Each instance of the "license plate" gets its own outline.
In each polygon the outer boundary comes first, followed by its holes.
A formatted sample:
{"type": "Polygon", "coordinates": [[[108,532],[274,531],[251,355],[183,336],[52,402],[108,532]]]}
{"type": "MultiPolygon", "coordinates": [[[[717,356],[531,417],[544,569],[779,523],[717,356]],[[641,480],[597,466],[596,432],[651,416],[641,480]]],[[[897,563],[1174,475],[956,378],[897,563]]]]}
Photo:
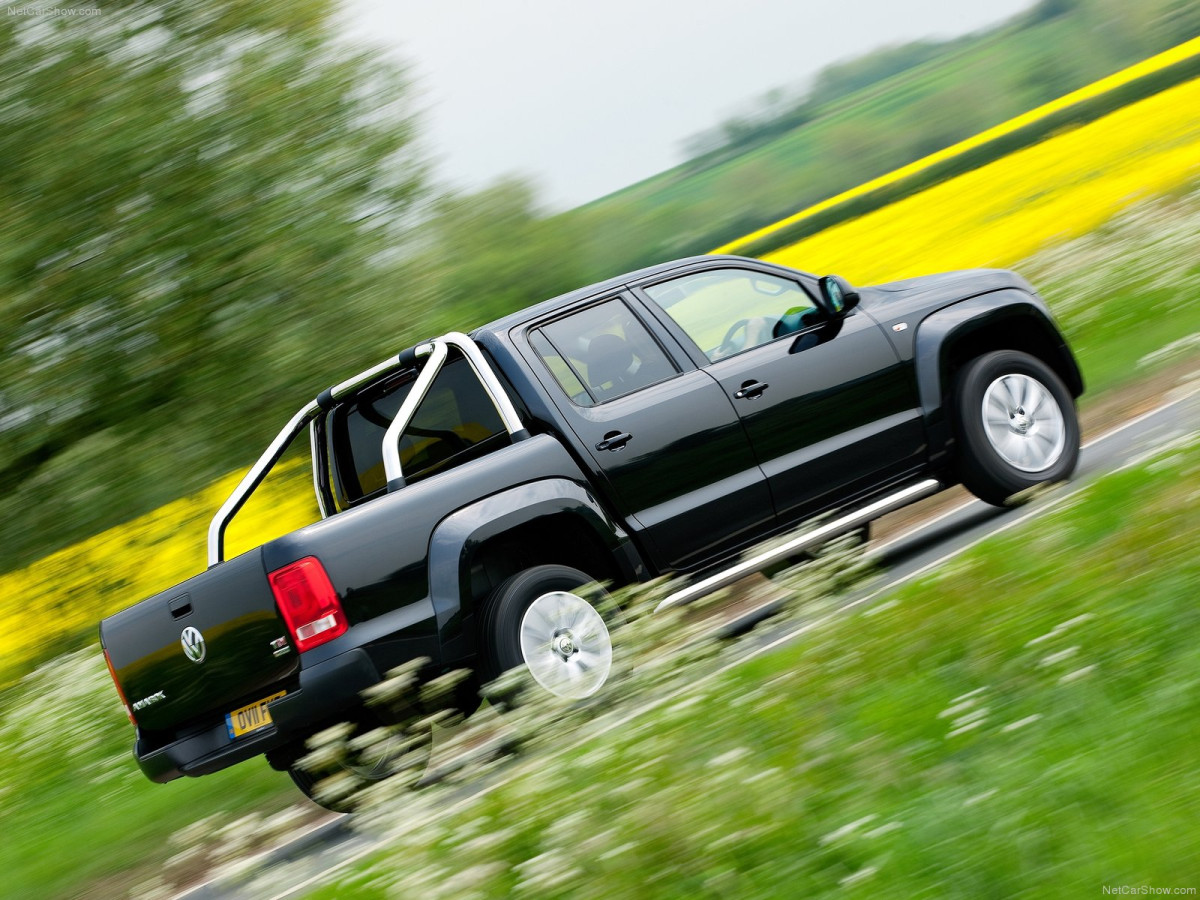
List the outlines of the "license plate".
{"type": "Polygon", "coordinates": [[[226,714],[227,731],[231,740],[245,735],[269,726],[272,721],[267,707],[269,703],[286,695],[286,691],[280,691],[276,693],[235,710],[226,714]]]}

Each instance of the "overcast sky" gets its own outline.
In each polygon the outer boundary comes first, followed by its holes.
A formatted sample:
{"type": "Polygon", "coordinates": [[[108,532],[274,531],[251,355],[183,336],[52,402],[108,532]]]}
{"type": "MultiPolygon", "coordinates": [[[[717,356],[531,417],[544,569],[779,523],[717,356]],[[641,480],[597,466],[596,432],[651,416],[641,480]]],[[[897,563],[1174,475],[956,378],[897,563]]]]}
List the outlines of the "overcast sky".
{"type": "Polygon", "coordinates": [[[1031,0],[820,0],[605,0],[421,0],[347,0],[350,32],[388,48],[411,65],[426,110],[424,136],[439,161],[441,178],[463,187],[480,187],[496,176],[515,171],[533,177],[547,203],[564,208],[590,200],[678,164],[683,139],[716,124],[774,86],[802,86],[824,65],[884,45],[929,36],[954,36],[1000,21],[1033,4],[1031,0]]]}

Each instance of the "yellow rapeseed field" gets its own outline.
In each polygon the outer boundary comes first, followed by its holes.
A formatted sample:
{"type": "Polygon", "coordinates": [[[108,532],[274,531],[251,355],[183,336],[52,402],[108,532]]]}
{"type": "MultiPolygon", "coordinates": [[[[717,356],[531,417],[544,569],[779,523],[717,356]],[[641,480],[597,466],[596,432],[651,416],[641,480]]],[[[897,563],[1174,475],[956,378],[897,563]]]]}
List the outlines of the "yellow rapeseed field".
{"type": "Polygon", "coordinates": [[[1012,264],[1046,246],[1086,233],[1135,201],[1167,191],[1200,176],[1200,80],[1190,81],[1130,105],[1091,123],[1060,134],[861,217],[837,225],[766,256],[775,261],[818,273],[835,272],[865,284],[951,269],[1012,264]]]}
{"type": "MultiPolygon", "coordinates": [[[[1166,191],[1200,175],[1200,82],[1192,80],[860,218],[838,225],[772,254],[770,258],[811,271],[836,271],[862,284],[945,269],[1012,264],[1044,246],[1088,231],[1137,199],[1166,191]]],[[[90,639],[99,618],[203,570],[207,522],[241,475],[236,473],[191,496],[0,577],[0,616],[19,627],[0,630],[0,686],[20,676],[33,663],[90,639]]],[[[230,529],[230,555],[314,520],[316,513],[308,474],[301,465],[290,464],[258,494],[230,529]]]]}
{"type": "MultiPolygon", "coordinates": [[[[240,471],[217,481],[201,492],[172,502],[145,515],[48,556],[23,569],[0,576],[0,617],[19,627],[0,630],[0,687],[14,680],[38,660],[94,638],[99,618],[165,589],[203,570],[206,564],[206,537],[209,520],[240,479],[240,471]]],[[[309,469],[294,462],[281,464],[229,527],[226,556],[230,557],[311,522],[318,517],[309,469]]]]}
{"type": "Polygon", "coordinates": [[[740,246],[759,239],[806,218],[905,179],[932,166],[960,155],[965,152],[1020,129],[1048,116],[1200,54],[1200,38],[1195,38],[1056,99],[925,157],[801,210],[794,214],[715,249],[713,253],[737,253],[740,246]]]}

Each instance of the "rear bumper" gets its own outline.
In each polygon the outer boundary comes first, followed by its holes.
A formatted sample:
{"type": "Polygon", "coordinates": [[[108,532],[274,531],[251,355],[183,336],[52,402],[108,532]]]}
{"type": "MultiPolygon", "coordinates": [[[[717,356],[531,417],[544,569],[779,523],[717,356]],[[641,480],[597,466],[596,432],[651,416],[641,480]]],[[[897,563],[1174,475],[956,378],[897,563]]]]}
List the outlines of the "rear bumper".
{"type": "Polygon", "coordinates": [[[237,739],[230,738],[223,720],[201,731],[184,737],[163,747],[147,750],[140,735],[135,744],[134,754],[140,768],[150,780],[161,783],[181,777],[206,775],[276,748],[310,732],[322,723],[337,719],[358,703],[360,692],[381,680],[380,672],[365,649],[357,648],[301,670],[298,687],[269,706],[273,724],[265,729],[237,739]]]}
{"type": "Polygon", "coordinates": [[[357,648],[300,671],[299,688],[269,705],[272,719],[280,733],[289,736],[310,731],[313,725],[334,718],[359,704],[361,692],[383,679],[367,650],[357,648]]]}

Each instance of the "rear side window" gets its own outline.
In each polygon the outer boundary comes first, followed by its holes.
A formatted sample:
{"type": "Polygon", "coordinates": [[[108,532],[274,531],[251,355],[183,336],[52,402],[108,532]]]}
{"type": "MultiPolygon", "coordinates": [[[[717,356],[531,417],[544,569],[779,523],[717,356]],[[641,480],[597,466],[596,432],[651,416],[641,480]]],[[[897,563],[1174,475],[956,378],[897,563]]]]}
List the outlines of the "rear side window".
{"type": "Polygon", "coordinates": [[[674,376],[677,371],[672,362],[645,327],[621,300],[614,299],[586,309],[549,324],[530,334],[531,344],[564,392],[578,405],[587,407],[619,397],[674,376]]]}
{"type": "MultiPolygon", "coordinates": [[[[400,464],[407,483],[475,458],[506,442],[508,437],[499,414],[466,360],[454,350],[400,438],[400,464]]],[[[410,373],[356,399],[335,413],[335,447],[340,465],[341,506],[349,506],[383,492],[387,486],[382,454],[384,435],[412,387],[415,377],[410,373]]]]}

